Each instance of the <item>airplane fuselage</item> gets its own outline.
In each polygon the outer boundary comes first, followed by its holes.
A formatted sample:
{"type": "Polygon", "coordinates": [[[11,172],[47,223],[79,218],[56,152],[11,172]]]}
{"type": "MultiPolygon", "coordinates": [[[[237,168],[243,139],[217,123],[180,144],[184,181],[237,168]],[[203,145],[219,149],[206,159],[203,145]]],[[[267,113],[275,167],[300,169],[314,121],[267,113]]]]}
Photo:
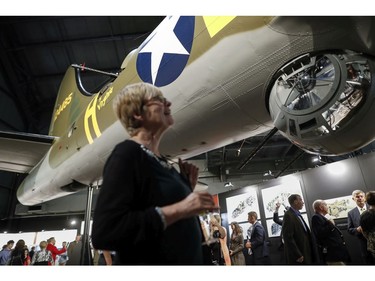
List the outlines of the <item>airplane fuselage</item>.
{"type": "Polygon", "coordinates": [[[176,124],[166,132],[160,147],[162,153],[172,158],[179,157],[185,159],[269,130],[274,127],[268,108],[269,88],[275,74],[286,63],[303,54],[308,53],[346,49],[373,54],[374,48],[365,37],[361,37],[362,32],[348,34],[348,30],[341,18],[289,17],[282,18],[264,17],[168,17],[161,24],[127,60],[127,64],[116,79],[102,91],[91,96],[83,96],[76,84],[74,67],[70,67],[62,84],[52,120],[50,134],[59,136],[47,154],[31,172],[19,188],[17,195],[20,202],[25,205],[33,205],[69,194],[76,189],[74,183],[85,185],[100,183],[102,171],[107,158],[116,144],[129,137],[125,130],[117,120],[112,109],[112,101],[116,94],[126,85],[143,81],[159,86],[166,98],[172,102],[171,111],[176,124]]]}

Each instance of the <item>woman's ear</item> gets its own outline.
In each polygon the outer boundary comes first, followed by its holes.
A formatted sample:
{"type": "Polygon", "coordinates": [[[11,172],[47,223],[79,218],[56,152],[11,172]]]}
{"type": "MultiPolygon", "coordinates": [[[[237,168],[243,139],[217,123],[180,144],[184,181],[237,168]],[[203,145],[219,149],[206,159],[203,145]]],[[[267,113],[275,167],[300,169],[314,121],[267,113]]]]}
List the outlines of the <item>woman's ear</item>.
{"type": "Polygon", "coordinates": [[[142,121],[143,119],[142,115],[134,114],[133,116],[134,120],[138,121],[142,121]]]}
{"type": "Polygon", "coordinates": [[[136,129],[137,128],[141,127],[142,121],[143,121],[143,117],[140,115],[134,114],[132,120],[132,127],[136,129]]]}

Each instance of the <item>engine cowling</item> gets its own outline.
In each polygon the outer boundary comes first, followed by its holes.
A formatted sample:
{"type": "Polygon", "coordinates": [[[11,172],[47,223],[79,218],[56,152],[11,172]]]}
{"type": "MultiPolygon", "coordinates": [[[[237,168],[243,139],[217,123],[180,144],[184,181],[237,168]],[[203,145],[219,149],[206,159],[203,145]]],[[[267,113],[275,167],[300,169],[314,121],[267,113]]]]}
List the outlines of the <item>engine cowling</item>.
{"type": "Polygon", "coordinates": [[[339,155],[349,153],[362,147],[374,140],[375,136],[375,89],[372,80],[374,74],[375,64],[374,59],[351,51],[314,54],[305,54],[284,65],[276,74],[269,98],[269,106],[271,117],[276,128],[293,143],[309,153],[324,155],[339,155]]]}

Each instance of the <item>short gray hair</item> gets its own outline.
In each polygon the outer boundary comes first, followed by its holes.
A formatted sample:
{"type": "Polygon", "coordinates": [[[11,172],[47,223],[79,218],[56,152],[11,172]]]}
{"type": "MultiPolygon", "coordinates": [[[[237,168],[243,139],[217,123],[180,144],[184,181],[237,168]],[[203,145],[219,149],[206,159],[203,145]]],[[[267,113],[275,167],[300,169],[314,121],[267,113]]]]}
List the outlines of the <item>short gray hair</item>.
{"type": "Polygon", "coordinates": [[[133,136],[136,132],[142,125],[140,121],[134,118],[134,115],[141,115],[146,101],[157,96],[163,96],[161,90],[153,85],[148,83],[136,83],[127,86],[122,89],[113,100],[113,108],[115,113],[117,117],[128,132],[130,136],[133,136]]]}
{"type": "Polygon", "coordinates": [[[312,205],[313,209],[316,211],[318,210],[321,205],[324,201],[325,200],[319,199],[318,199],[314,201],[312,205]]]}
{"type": "Polygon", "coordinates": [[[356,195],[361,193],[362,194],[365,196],[365,192],[361,190],[354,190],[352,193],[352,197],[353,199],[356,195]]]}

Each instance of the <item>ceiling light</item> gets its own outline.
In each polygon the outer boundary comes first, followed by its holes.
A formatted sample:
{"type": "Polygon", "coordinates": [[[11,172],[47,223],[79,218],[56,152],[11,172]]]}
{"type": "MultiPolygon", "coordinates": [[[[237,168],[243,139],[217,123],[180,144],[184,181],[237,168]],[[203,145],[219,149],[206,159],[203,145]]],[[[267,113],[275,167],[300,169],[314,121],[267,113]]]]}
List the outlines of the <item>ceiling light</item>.
{"type": "Polygon", "coordinates": [[[224,187],[228,188],[233,187],[233,184],[230,182],[226,182],[224,185],[224,187]]]}
{"type": "Polygon", "coordinates": [[[327,164],[327,162],[323,161],[320,155],[319,155],[316,157],[312,158],[312,162],[314,163],[318,163],[316,162],[327,164]]]}
{"type": "Polygon", "coordinates": [[[274,176],[271,170],[269,170],[262,175],[264,176],[274,176]]]}

